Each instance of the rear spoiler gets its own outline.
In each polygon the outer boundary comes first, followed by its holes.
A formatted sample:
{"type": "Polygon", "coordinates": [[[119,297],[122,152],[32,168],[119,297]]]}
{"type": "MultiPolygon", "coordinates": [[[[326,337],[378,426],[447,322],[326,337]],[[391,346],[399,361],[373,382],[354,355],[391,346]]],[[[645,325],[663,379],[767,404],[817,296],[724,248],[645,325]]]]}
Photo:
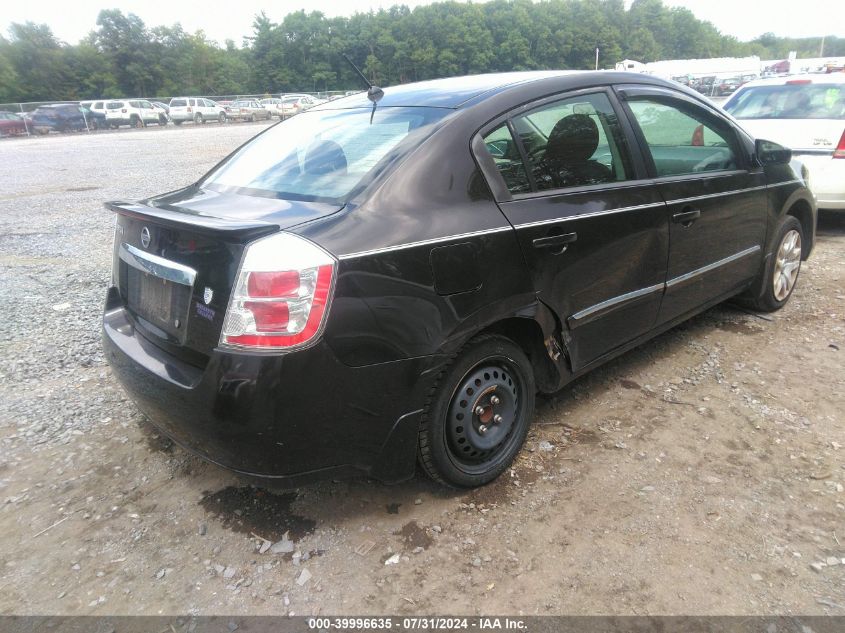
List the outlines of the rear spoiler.
{"type": "Polygon", "coordinates": [[[179,229],[189,228],[198,233],[211,234],[223,239],[235,241],[249,241],[265,235],[279,231],[281,227],[277,224],[255,220],[245,221],[226,219],[150,206],[138,202],[120,201],[105,202],[105,207],[111,211],[122,215],[142,220],[153,220],[158,224],[179,229]]]}

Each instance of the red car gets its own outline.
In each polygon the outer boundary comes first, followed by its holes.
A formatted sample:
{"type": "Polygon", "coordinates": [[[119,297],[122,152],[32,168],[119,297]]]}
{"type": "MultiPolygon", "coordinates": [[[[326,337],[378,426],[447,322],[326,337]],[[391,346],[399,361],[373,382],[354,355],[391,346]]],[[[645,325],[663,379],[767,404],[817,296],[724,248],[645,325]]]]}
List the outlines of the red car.
{"type": "Polygon", "coordinates": [[[14,113],[6,111],[0,111],[0,136],[5,136],[21,134],[26,134],[26,126],[23,118],[14,113]]]}

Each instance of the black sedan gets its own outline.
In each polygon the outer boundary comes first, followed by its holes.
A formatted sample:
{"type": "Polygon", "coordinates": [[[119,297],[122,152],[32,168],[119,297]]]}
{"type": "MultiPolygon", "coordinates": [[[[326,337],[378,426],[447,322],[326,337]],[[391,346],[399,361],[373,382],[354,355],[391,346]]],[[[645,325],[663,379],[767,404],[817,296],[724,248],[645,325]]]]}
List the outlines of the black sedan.
{"type": "Polygon", "coordinates": [[[783,147],[750,137],[728,116],[689,88],[638,74],[595,72],[529,72],[461,77],[378,89],[326,103],[257,135],[191,187],[141,201],[108,203],[117,216],[112,283],[104,306],[103,339],[107,360],[136,404],[163,432],[191,451],[232,470],[289,483],[359,472],[390,482],[412,477],[416,463],[436,481],[463,488],[487,483],[507,469],[526,438],[537,392],[556,392],[577,377],[718,302],[735,297],[757,310],[777,310],[788,301],[815,239],[816,210],[813,198],[783,147]]]}

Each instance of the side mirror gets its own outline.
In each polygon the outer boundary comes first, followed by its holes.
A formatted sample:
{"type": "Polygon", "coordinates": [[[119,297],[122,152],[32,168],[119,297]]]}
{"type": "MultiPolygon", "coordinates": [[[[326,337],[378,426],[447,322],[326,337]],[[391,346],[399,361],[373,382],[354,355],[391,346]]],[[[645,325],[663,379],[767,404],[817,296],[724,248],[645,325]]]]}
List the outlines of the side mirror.
{"type": "Polygon", "coordinates": [[[763,166],[772,165],[784,165],[789,163],[792,157],[792,150],[782,146],[774,142],[758,138],[755,142],[755,152],[759,161],[763,166]]]}

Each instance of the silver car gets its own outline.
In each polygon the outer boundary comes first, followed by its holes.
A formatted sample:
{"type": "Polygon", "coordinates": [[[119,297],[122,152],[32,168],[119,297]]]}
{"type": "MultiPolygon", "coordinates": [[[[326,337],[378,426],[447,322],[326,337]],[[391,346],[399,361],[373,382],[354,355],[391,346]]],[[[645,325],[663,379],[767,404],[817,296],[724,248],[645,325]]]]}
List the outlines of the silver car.
{"type": "Polygon", "coordinates": [[[265,109],[257,100],[243,100],[237,100],[226,106],[226,112],[229,119],[236,120],[240,120],[252,122],[258,120],[266,120],[271,118],[270,110],[265,109]]]}

